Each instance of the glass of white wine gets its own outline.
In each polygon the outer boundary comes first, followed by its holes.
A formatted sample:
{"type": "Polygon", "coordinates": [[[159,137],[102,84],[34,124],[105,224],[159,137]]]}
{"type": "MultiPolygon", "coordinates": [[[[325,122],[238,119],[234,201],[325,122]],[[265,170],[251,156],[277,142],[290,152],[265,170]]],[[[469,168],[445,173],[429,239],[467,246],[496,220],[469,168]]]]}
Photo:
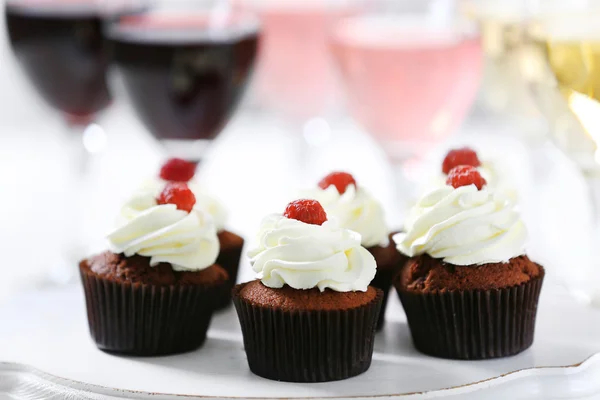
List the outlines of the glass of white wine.
{"type": "Polygon", "coordinates": [[[587,253],[587,265],[572,265],[572,275],[571,287],[579,297],[586,299],[590,304],[600,307],[600,260],[593,254],[600,246],[600,25],[598,21],[600,17],[600,4],[580,2],[567,12],[539,13],[536,23],[530,26],[528,32],[530,42],[537,50],[539,58],[531,57],[529,63],[521,66],[539,108],[546,115],[554,143],[580,168],[588,186],[593,211],[591,231],[583,230],[574,234],[580,235],[581,252],[587,253]]]}
{"type": "Polygon", "coordinates": [[[518,132],[519,138],[529,144],[539,143],[542,138],[539,120],[539,112],[534,99],[525,82],[520,69],[523,59],[529,59],[530,46],[528,30],[535,18],[539,0],[459,0],[459,7],[462,14],[476,23],[479,27],[484,58],[484,65],[481,89],[477,99],[477,110],[487,121],[492,120],[494,124],[510,124],[517,129],[507,129],[508,132],[518,132]]]}

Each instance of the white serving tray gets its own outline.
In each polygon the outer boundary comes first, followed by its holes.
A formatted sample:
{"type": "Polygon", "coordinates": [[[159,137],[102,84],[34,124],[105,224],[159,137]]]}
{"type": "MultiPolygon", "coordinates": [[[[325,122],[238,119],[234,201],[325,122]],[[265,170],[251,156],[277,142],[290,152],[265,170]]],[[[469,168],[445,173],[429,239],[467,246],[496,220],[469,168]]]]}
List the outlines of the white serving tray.
{"type": "Polygon", "coordinates": [[[108,354],[98,350],[90,338],[87,327],[82,290],[77,286],[40,292],[22,293],[0,308],[0,399],[111,399],[115,398],[166,399],[184,397],[199,398],[347,398],[359,399],[388,398],[428,399],[432,398],[475,399],[584,399],[600,398],[600,355],[593,355],[600,351],[600,310],[583,306],[570,298],[564,289],[547,281],[542,292],[535,343],[531,349],[519,355],[505,359],[482,361],[457,361],[437,359],[419,354],[412,346],[404,315],[395,296],[388,313],[388,322],[383,332],[377,335],[372,367],[365,374],[343,381],[315,384],[303,384],[276,382],[257,377],[248,370],[235,310],[231,309],[214,317],[206,344],[197,351],[182,355],[154,358],[123,357],[108,354]]]}

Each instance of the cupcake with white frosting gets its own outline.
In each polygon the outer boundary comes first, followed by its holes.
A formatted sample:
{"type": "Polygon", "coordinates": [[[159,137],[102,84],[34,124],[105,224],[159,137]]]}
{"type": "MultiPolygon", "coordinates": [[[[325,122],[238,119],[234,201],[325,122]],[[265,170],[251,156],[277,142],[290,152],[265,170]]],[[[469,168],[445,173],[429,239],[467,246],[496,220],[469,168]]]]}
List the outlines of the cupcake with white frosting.
{"type": "Polygon", "coordinates": [[[326,213],[316,200],[298,200],[289,204],[284,213],[267,216],[260,227],[255,248],[249,251],[252,267],[258,279],[235,287],[233,299],[241,324],[249,367],[255,374],[269,379],[298,382],[320,382],[344,379],[360,374],[369,368],[372,356],[375,330],[383,295],[380,289],[369,286],[376,273],[375,259],[361,244],[361,234],[339,227],[335,221],[328,221],[326,213]]]}
{"type": "Polygon", "coordinates": [[[375,277],[371,283],[374,287],[380,288],[384,294],[382,309],[379,319],[377,328],[381,329],[383,325],[386,305],[393,277],[400,267],[407,260],[404,256],[397,252],[394,244],[390,239],[390,232],[385,221],[385,215],[382,205],[363,187],[358,185],[351,174],[344,172],[332,172],[321,180],[316,189],[307,191],[307,195],[316,199],[322,204],[330,220],[334,221],[342,227],[356,232],[361,235],[361,245],[367,249],[375,258],[377,266],[377,271],[375,277]]]}
{"type": "Polygon", "coordinates": [[[399,252],[411,258],[402,268],[394,283],[404,307],[416,349],[430,355],[456,359],[488,359],[516,354],[528,348],[533,342],[537,305],[545,270],[527,257],[525,249],[527,232],[513,201],[502,193],[488,188],[486,181],[474,166],[459,165],[449,171],[447,183],[422,197],[412,209],[405,223],[405,231],[393,236],[399,252]]]}
{"type": "Polygon", "coordinates": [[[222,291],[227,281],[227,272],[215,264],[219,251],[219,242],[213,219],[205,212],[195,207],[195,196],[185,183],[168,182],[157,196],[152,190],[138,190],[122,207],[114,230],[107,236],[109,250],[80,262],[80,270],[85,292],[89,325],[92,337],[101,350],[134,355],[158,355],[171,354],[194,350],[203,343],[215,305],[214,297],[222,291]]]}
{"type": "Polygon", "coordinates": [[[167,182],[185,182],[193,193],[196,199],[194,207],[210,215],[216,229],[220,248],[216,263],[227,271],[229,277],[228,282],[223,291],[215,300],[217,309],[223,308],[231,304],[231,291],[237,280],[241,256],[245,240],[239,235],[226,229],[227,211],[222,202],[210,193],[204,187],[194,180],[196,164],[177,158],[171,158],[163,164],[157,177],[150,179],[143,184],[142,189],[152,191],[156,197],[167,182]]]}

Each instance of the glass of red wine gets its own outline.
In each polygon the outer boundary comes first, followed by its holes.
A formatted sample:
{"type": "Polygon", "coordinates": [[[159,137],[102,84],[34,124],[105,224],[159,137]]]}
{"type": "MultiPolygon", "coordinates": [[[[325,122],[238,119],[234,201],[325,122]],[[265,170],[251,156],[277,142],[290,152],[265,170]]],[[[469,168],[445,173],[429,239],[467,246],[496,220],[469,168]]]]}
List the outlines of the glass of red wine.
{"type": "Polygon", "coordinates": [[[9,0],[5,8],[6,23],[11,46],[25,73],[48,104],[63,113],[68,122],[75,125],[86,124],[93,120],[96,114],[108,106],[111,101],[106,79],[107,59],[102,32],[102,18],[96,5],[92,2],[9,0]]]}
{"type": "Polygon", "coordinates": [[[68,127],[69,134],[66,138],[64,147],[68,152],[66,158],[71,164],[69,170],[73,175],[68,177],[69,187],[64,189],[65,216],[74,216],[64,221],[63,254],[52,272],[54,280],[65,281],[74,277],[76,269],[72,266],[85,252],[79,223],[82,219],[86,170],[91,153],[100,151],[105,140],[105,133],[95,121],[97,115],[112,103],[107,80],[109,63],[106,43],[103,34],[103,25],[112,18],[139,10],[142,5],[139,0],[6,0],[5,15],[8,38],[14,54],[26,76],[46,102],[60,113],[68,127]]]}
{"type": "Polygon", "coordinates": [[[107,34],[111,44],[114,61],[121,75],[135,112],[149,132],[162,144],[169,156],[181,158],[198,163],[203,157],[212,140],[221,132],[239,103],[250,77],[256,55],[259,35],[259,22],[253,15],[232,6],[228,1],[175,2],[150,8],[141,14],[120,18],[109,27],[107,34]]]}

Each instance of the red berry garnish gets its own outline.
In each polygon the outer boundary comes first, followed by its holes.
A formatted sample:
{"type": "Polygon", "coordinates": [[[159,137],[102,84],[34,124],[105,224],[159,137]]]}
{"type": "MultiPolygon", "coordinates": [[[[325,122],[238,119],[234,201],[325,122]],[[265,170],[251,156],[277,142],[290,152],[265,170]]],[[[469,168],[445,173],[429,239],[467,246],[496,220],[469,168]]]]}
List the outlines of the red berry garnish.
{"type": "Polygon", "coordinates": [[[332,172],[321,180],[317,185],[322,189],[326,189],[333,184],[336,188],[339,194],[344,194],[348,186],[352,184],[356,186],[356,182],[354,178],[351,174],[344,172],[332,172]]]}
{"type": "Polygon", "coordinates": [[[180,182],[168,182],[165,186],[163,190],[159,195],[157,199],[157,204],[175,204],[178,209],[189,212],[192,210],[196,202],[195,196],[186,183],[180,182]]]}
{"type": "Polygon", "coordinates": [[[442,168],[443,174],[448,174],[450,170],[457,166],[462,165],[467,165],[477,167],[481,165],[476,152],[470,148],[464,147],[465,148],[456,149],[449,151],[445,158],[443,162],[442,168]]]}
{"type": "Polygon", "coordinates": [[[305,199],[301,199],[289,203],[286,208],[283,214],[285,217],[298,220],[308,224],[321,225],[328,219],[325,211],[319,202],[315,200],[305,199]]]}
{"type": "Polygon", "coordinates": [[[193,178],[195,173],[196,167],[194,163],[181,159],[177,158],[171,158],[165,162],[161,168],[160,173],[160,177],[165,180],[169,181],[180,182],[187,182],[193,178]]]}
{"type": "Polygon", "coordinates": [[[467,165],[461,165],[455,167],[451,169],[446,180],[446,184],[450,185],[456,188],[463,186],[467,186],[473,184],[477,187],[478,190],[481,190],[483,186],[487,183],[486,181],[475,167],[467,165]]]}

